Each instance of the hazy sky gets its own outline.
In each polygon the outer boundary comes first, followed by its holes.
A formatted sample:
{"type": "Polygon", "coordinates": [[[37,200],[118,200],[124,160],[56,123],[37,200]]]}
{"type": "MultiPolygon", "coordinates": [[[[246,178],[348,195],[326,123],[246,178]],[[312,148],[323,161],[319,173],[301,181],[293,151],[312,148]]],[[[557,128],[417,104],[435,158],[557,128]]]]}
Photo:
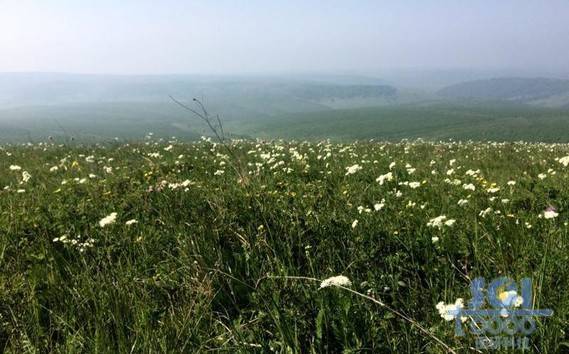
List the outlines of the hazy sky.
{"type": "Polygon", "coordinates": [[[233,1],[215,0],[201,1],[145,0],[0,0],[0,72],[17,71],[43,71],[97,73],[210,73],[342,72],[371,73],[393,68],[496,68],[558,72],[569,72],[569,0],[421,0],[361,1],[263,0],[233,1]]]}

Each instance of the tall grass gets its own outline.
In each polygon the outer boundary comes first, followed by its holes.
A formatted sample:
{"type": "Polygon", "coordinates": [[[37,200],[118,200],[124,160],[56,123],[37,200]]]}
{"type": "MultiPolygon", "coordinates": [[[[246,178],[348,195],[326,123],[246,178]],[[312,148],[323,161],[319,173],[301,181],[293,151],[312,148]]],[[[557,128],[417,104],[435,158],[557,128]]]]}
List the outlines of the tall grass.
{"type": "Polygon", "coordinates": [[[452,324],[442,320],[434,306],[440,301],[451,302],[460,297],[469,299],[469,281],[476,277],[532,277],[536,307],[554,309],[554,317],[539,320],[538,331],[531,337],[532,351],[559,353],[568,347],[569,290],[567,213],[569,202],[568,169],[555,159],[569,154],[568,145],[415,142],[334,144],[298,142],[232,142],[233,156],[210,140],[194,144],[150,140],[141,143],[65,147],[53,144],[3,147],[0,151],[0,239],[0,347],[9,352],[309,352],[466,352],[475,344],[472,337],[455,337],[452,324]],[[303,281],[293,277],[322,279],[341,274],[352,280],[351,291],[335,287],[319,289],[317,281],[303,281]],[[440,228],[426,226],[431,219],[441,215],[457,220],[454,225],[440,228]],[[231,166],[236,157],[247,170],[247,184],[231,166]],[[117,221],[102,228],[98,221],[116,211],[117,221]],[[553,205],[560,215],[552,219],[543,218],[543,210],[553,205]],[[381,185],[375,179],[391,171],[394,179],[381,185]],[[348,175],[346,168],[358,163],[363,169],[348,175]],[[91,237],[94,241],[93,247],[79,245],[91,237]],[[33,177],[22,183],[24,169],[33,177]],[[417,189],[403,182],[421,182],[417,189]],[[472,182],[474,191],[462,187],[472,182]],[[373,208],[384,199],[382,209],[373,208]],[[22,170],[9,170],[15,164],[22,170]]]}

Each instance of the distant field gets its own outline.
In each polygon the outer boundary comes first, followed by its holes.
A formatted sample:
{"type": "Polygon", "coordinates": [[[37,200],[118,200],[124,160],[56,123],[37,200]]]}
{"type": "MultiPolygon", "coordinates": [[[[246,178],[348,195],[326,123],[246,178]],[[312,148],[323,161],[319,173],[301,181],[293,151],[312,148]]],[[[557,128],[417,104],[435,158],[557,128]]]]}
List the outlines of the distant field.
{"type": "MultiPolygon", "coordinates": [[[[331,139],[341,141],[360,139],[397,140],[406,138],[479,140],[569,142],[569,110],[536,107],[527,105],[481,102],[455,103],[428,102],[421,104],[394,104],[374,107],[333,109],[323,104],[294,99],[286,101],[273,97],[250,97],[242,99],[206,100],[207,108],[214,114],[219,113],[228,131],[240,137],[250,137],[298,139],[331,139]]],[[[72,136],[79,140],[88,142],[107,141],[116,137],[129,140],[142,138],[149,132],[153,132],[156,136],[169,138],[173,136],[190,141],[209,132],[201,121],[170,102],[103,102],[93,103],[25,107],[0,110],[0,140],[6,142],[44,141],[49,136],[59,137],[72,136]]]]}
{"type": "Polygon", "coordinates": [[[273,120],[247,125],[242,131],[236,126],[236,131],[262,137],[275,137],[291,139],[319,139],[330,138],[340,140],[364,139],[397,140],[407,138],[444,139],[452,138],[457,139],[512,141],[519,140],[552,142],[569,141],[569,111],[540,108],[528,106],[485,103],[451,104],[438,103],[434,104],[390,106],[313,112],[285,115],[273,120]]]}

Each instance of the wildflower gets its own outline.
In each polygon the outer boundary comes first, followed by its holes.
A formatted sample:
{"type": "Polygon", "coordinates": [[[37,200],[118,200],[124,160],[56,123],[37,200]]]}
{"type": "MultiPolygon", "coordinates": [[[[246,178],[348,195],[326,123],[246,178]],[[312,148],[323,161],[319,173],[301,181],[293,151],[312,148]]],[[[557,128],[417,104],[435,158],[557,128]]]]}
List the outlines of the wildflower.
{"type": "Polygon", "coordinates": [[[468,190],[475,191],[476,188],[475,188],[474,184],[463,184],[463,189],[468,190]]]}
{"type": "Polygon", "coordinates": [[[437,236],[431,238],[433,244],[438,242],[439,241],[439,237],[435,237],[437,236]]]}
{"type": "Polygon", "coordinates": [[[392,181],[393,179],[393,174],[390,172],[389,172],[385,174],[380,176],[376,179],[376,182],[379,182],[380,185],[383,185],[385,181],[392,181]]]}
{"type": "Polygon", "coordinates": [[[457,204],[459,205],[457,206],[463,206],[467,204],[468,204],[468,200],[464,199],[460,199],[457,204]]]}
{"type": "Polygon", "coordinates": [[[539,175],[538,173],[538,178],[542,180],[546,178],[547,176],[548,175],[544,173],[540,173],[539,175]]]}
{"type": "Polygon", "coordinates": [[[225,171],[223,170],[218,170],[214,172],[214,175],[218,176],[224,174],[225,171]]]}
{"type": "Polygon", "coordinates": [[[555,208],[550,206],[543,212],[543,217],[546,219],[551,219],[556,218],[559,214],[557,213],[555,208]]]}
{"type": "Polygon", "coordinates": [[[479,213],[479,216],[484,217],[485,217],[494,210],[490,207],[488,207],[488,208],[484,210],[479,213]]]}
{"type": "Polygon", "coordinates": [[[492,188],[488,188],[487,191],[487,192],[492,194],[496,193],[501,189],[497,187],[490,187],[492,188]]]}
{"type": "Polygon", "coordinates": [[[26,171],[23,171],[22,174],[22,183],[27,183],[31,178],[32,177],[31,174],[26,171]]]}
{"type": "Polygon", "coordinates": [[[359,164],[357,164],[347,167],[346,168],[347,171],[345,175],[349,175],[354,174],[359,171],[363,169],[362,168],[359,164]]]}
{"type": "Polygon", "coordinates": [[[428,223],[427,224],[428,227],[432,227],[440,229],[444,226],[452,226],[457,221],[454,219],[447,219],[446,215],[442,215],[437,217],[430,219],[428,223]]]}
{"type": "Polygon", "coordinates": [[[352,284],[350,280],[350,279],[345,276],[341,275],[337,276],[334,276],[326,279],[322,281],[320,285],[320,289],[321,289],[332,286],[348,287],[352,284]]]}
{"type": "Polygon", "coordinates": [[[409,182],[409,186],[410,188],[415,189],[419,187],[420,187],[421,183],[419,182],[409,182]]]}
{"type": "Polygon", "coordinates": [[[457,221],[454,219],[450,219],[448,220],[447,220],[444,222],[445,226],[449,226],[449,227],[453,225],[455,225],[453,224],[457,221]]]}
{"type": "Polygon", "coordinates": [[[514,186],[516,183],[516,181],[511,180],[507,182],[507,185],[512,186],[514,186]]]}
{"type": "MultiPolygon", "coordinates": [[[[460,314],[460,310],[464,308],[464,301],[462,298],[458,298],[454,304],[450,304],[446,305],[445,303],[441,301],[435,306],[438,311],[440,316],[446,321],[452,321],[460,314]]],[[[466,321],[467,317],[461,317],[462,322],[466,321]]]]}
{"type": "Polygon", "coordinates": [[[569,156],[566,156],[561,158],[557,161],[560,163],[564,165],[564,167],[567,167],[569,164],[569,156]]]}
{"type": "Polygon", "coordinates": [[[138,222],[136,219],[132,219],[127,221],[126,220],[125,225],[129,226],[135,224],[139,223],[138,222]]]}
{"type": "Polygon", "coordinates": [[[22,168],[20,166],[16,165],[10,165],[9,168],[10,171],[20,171],[22,168]]]}
{"type": "Polygon", "coordinates": [[[112,213],[100,220],[99,223],[100,227],[104,227],[111,224],[115,223],[117,215],[117,213],[116,212],[112,212],[112,213]]]}
{"type": "Polygon", "coordinates": [[[383,202],[374,204],[374,209],[375,211],[379,211],[383,208],[385,204],[384,205],[384,200],[381,201],[383,202]]]}
{"type": "Polygon", "coordinates": [[[359,222],[356,218],[352,223],[351,225],[352,229],[355,229],[357,226],[359,222]]]}

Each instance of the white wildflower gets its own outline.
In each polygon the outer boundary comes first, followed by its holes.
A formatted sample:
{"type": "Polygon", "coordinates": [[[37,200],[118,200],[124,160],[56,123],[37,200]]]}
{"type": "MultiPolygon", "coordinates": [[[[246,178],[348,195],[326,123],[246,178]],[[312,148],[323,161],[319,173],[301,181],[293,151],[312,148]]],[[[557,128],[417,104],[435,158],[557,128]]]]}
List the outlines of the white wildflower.
{"type": "Polygon", "coordinates": [[[362,168],[359,164],[357,164],[347,167],[346,168],[347,171],[345,175],[349,175],[354,174],[359,171],[363,169],[362,168]]]}
{"type": "Polygon", "coordinates": [[[31,178],[32,177],[31,174],[26,171],[23,171],[22,174],[22,183],[27,183],[31,178]]]}
{"type": "Polygon", "coordinates": [[[445,215],[441,215],[441,216],[436,217],[429,220],[427,224],[428,227],[432,227],[440,229],[444,226],[453,226],[456,221],[455,219],[448,219],[445,215]]]}
{"type": "Polygon", "coordinates": [[[488,208],[484,210],[479,213],[479,216],[484,217],[485,217],[494,210],[490,207],[488,207],[488,208]]]}
{"type": "Polygon", "coordinates": [[[374,204],[374,209],[375,211],[379,211],[385,206],[384,201],[383,199],[381,203],[378,203],[374,204]]]}
{"type": "Polygon", "coordinates": [[[569,156],[566,156],[561,158],[557,161],[562,164],[566,167],[569,165],[569,156]]]}
{"type": "Polygon", "coordinates": [[[467,204],[468,204],[468,200],[464,199],[460,199],[457,204],[459,205],[457,206],[463,206],[467,204]]]}
{"type": "Polygon", "coordinates": [[[320,285],[320,289],[332,286],[336,286],[347,287],[351,286],[352,283],[351,283],[350,279],[345,276],[341,275],[337,276],[336,276],[328,278],[322,281],[320,285]]]}
{"type": "Polygon", "coordinates": [[[449,227],[454,225],[456,221],[455,219],[449,219],[447,220],[443,223],[447,226],[449,226],[449,227]]]}
{"type": "Polygon", "coordinates": [[[419,187],[420,187],[421,183],[419,182],[409,182],[409,186],[410,188],[415,189],[419,187]]]}
{"type": "Polygon", "coordinates": [[[112,212],[112,213],[100,220],[99,223],[100,227],[104,227],[111,224],[115,223],[117,217],[117,213],[116,212],[112,212]]]}
{"type": "MultiPolygon", "coordinates": [[[[452,304],[448,304],[448,305],[441,301],[435,306],[438,311],[440,316],[446,321],[452,321],[460,314],[460,310],[464,308],[464,303],[463,299],[459,298],[452,304]]],[[[466,321],[467,317],[461,317],[462,322],[466,321]]]]}
{"type": "Polygon", "coordinates": [[[376,179],[376,182],[379,182],[380,185],[383,185],[385,181],[391,181],[393,180],[393,176],[392,172],[389,172],[385,174],[380,176],[376,179]]]}

